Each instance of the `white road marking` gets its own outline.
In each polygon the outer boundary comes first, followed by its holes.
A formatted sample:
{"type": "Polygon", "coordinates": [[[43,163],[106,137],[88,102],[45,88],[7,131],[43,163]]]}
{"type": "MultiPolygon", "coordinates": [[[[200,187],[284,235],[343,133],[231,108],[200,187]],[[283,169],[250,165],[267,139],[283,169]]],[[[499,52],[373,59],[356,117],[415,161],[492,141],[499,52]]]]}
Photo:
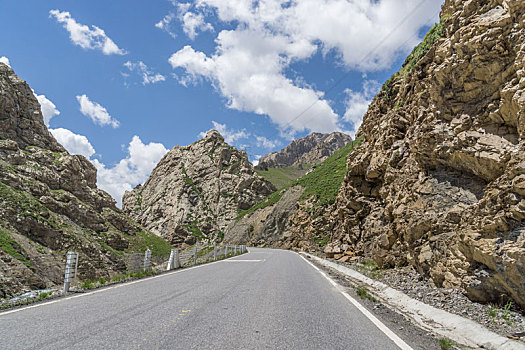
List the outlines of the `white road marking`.
{"type": "Polygon", "coordinates": [[[126,286],[168,276],[179,273],[214,264],[224,262],[228,262],[235,257],[233,257],[226,259],[203,264],[187,268],[185,268],[166,273],[133,281],[121,283],[116,285],[98,289],[91,292],[84,293],[67,297],[60,297],[55,300],[50,301],[24,307],[4,312],[0,312],[0,317],[5,315],[14,313],[19,312],[30,309],[49,305],[72,299],[79,298],[107,291],[126,286]]]}
{"type": "Polygon", "coordinates": [[[263,262],[267,260],[265,259],[260,259],[258,260],[229,260],[225,262],[263,262]]]}
{"type": "Polygon", "coordinates": [[[298,254],[301,258],[314,268],[334,286],[336,286],[343,296],[348,300],[378,328],[397,345],[400,349],[405,350],[414,350],[398,336],[393,332],[371,313],[366,308],[353,298],[346,292],[345,292],[343,287],[339,285],[331,279],[328,275],[323,272],[313,264],[304,257],[302,255],[298,254]]]}

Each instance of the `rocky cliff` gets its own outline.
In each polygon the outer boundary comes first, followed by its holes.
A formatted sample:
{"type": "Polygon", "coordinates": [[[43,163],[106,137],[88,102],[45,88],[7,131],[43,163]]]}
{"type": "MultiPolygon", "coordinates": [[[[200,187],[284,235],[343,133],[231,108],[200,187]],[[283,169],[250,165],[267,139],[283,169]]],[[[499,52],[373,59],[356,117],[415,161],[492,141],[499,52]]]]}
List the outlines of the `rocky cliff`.
{"type": "Polygon", "coordinates": [[[482,0],[478,1],[446,0],[441,12],[441,21],[407,59],[402,69],[387,82],[368,110],[358,134],[364,141],[362,146],[350,155],[348,165],[350,170],[337,198],[335,214],[329,219],[334,235],[325,252],[330,253],[347,251],[365,255],[384,267],[410,264],[439,286],[462,289],[472,299],[487,302],[499,302],[508,297],[525,307],[525,140],[525,2],[518,0],[482,0]]]}
{"type": "Polygon", "coordinates": [[[225,143],[223,137],[214,129],[207,133],[206,137],[188,146],[177,146],[167,153],[152,172],[145,184],[138,186],[130,192],[126,192],[123,198],[123,210],[153,232],[175,244],[192,243],[198,240],[222,241],[226,228],[237,215],[239,210],[248,209],[276,190],[274,186],[256,174],[246,154],[225,143]]]}
{"type": "Polygon", "coordinates": [[[80,264],[81,278],[91,278],[106,277],[127,267],[122,257],[124,252],[131,252],[146,246],[160,246],[169,251],[169,245],[153,235],[144,232],[142,228],[118,209],[110,196],[96,187],[96,169],[86,158],[69,154],[50,134],[44,124],[39,104],[28,85],[7,66],[0,62],[0,298],[7,297],[23,291],[57,286],[63,282],[63,265],[65,252],[72,250],[80,253],[80,264]]]}
{"type": "Polygon", "coordinates": [[[312,133],[305,137],[294,140],[286,147],[282,150],[270,153],[260,158],[259,163],[256,167],[257,170],[267,170],[270,168],[276,168],[292,166],[301,166],[305,165],[310,166],[318,164],[353,140],[349,135],[339,132],[334,132],[330,134],[312,133]]]}

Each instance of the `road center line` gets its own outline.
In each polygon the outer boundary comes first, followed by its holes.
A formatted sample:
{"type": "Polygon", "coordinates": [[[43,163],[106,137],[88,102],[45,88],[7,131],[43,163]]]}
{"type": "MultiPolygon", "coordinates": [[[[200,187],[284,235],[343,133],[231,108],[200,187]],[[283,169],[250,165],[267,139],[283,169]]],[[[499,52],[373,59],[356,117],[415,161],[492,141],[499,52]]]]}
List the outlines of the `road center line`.
{"type": "Polygon", "coordinates": [[[400,349],[405,350],[414,350],[391,330],[386,326],[361,304],[353,298],[346,292],[345,292],[343,287],[331,279],[328,275],[323,272],[313,264],[304,257],[302,255],[298,254],[303,260],[314,268],[334,286],[336,286],[340,293],[348,300],[363,314],[378,328],[397,345],[400,349]]]}

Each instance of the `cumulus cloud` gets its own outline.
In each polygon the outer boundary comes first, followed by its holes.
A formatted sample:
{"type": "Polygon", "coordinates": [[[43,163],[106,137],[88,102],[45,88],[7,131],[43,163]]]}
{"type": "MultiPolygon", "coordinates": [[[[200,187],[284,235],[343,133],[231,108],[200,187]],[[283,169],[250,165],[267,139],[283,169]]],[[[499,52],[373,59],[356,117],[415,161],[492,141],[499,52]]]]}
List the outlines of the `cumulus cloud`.
{"type": "Polygon", "coordinates": [[[0,58],[0,62],[5,64],[10,67],[11,67],[10,64],[10,62],[8,58],[4,56],[1,56],[0,58]]]}
{"type": "Polygon", "coordinates": [[[136,72],[140,74],[142,78],[142,84],[145,85],[165,81],[166,77],[164,75],[151,71],[149,67],[141,61],[133,62],[128,61],[124,63],[125,67],[129,69],[129,71],[136,72]]]}
{"type": "Polygon", "coordinates": [[[363,86],[362,91],[354,91],[350,89],[346,89],[345,92],[347,96],[345,103],[346,107],[346,111],[343,117],[345,121],[351,123],[352,127],[351,134],[354,136],[362,122],[364,114],[365,114],[373,98],[379,91],[382,85],[376,81],[369,80],[363,82],[363,86]]]}
{"type": "Polygon", "coordinates": [[[167,15],[161,20],[155,24],[155,27],[160,29],[168,33],[171,37],[175,39],[177,36],[175,32],[172,28],[174,20],[178,17],[173,13],[170,13],[167,15]]]}
{"type": "Polygon", "coordinates": [[[174,69],[182,69],[185,74],[179,81],[183,85],[203,79],[208,80],[227,101],[228,108],[266,115],[279,127],[283,136],[306,130],[324,132],[339,130],[342,119],[333,111],[323,93],[297,80],[293,81],[286,76],[286,72],[292,63],[308,59],[318,52],[325,54],[333,52],[339,64],[346,68],[365,72],[389,68],[399,55],[407,52],[420,40],[419,31],[432,20],[436,21],[442,1],[396,0],[361,1],[335,0],[306,0],[287,2],[276,0],[257,1],[247,0],[196,0],[193,11],[205,16],[211,12],[216,14],[219,20],[234,28],[220,31],[217,36],[215,52],[209,56],[188,45],[175,53],[168,59],[174,69]]]}
{"type": "Polygon", "coordinates": [[[86,137],[82,135],[76,134],[67,129],[62,128],[50,129],[50,131],[57,140],[69,153],[81,155],[90,160],[97,169],[97,183],[98,187],[107,192],[116,200],[120,207],[122,202],[122,197],[125,191],[130,190],[135,186],[146,181],[151,172],[160,160],[168,151],[161,143],[152,143],[144,144],[140,138],[135,135],[132,139],[127,148],[127,155],[115,165],[109,166],[97,159],[92,158],[96,153],[94,148],[86,137]]]}
{"type": "MultiPolygon", "coordinates": [[[[226,143],[233,144],[237,141],[241,139],[246,139],[252,135],[244,129],[235,131],[235,130],[228,128],[225,124],[221,124],[215,121],[212,121],[213,127],[216,130],[224,137],[226,143]]],[[[207,132],[202,132],[198,135],[202,138],[206,137],[207,132]]]]}
{"type": "Polygon", "coordinates": [[[198,31],[212,31],[214,30],[210,23],[206,23],[202,14],[190,12],[188,12],[181,14],[181,20],[184,33],[191,39],[194,40],[198,34],[198,31]]]}
{"type": "Polygon", "coordinates": [[[119,127],[119,123],[117,119],[112,118],[105,108],[99,104],[90,100],[85,94],[76,97],[80,105],[80,110],[82,114],[89,117],[93,122],[102,126],[109,125],[115,128],[119,127]]]}
{"type": "Polygon", "coordinates": [[[138,136],[134,136],[129,144],[127,151],[127,156],[115,165],[111,167],[106,166],[97,159],[91,160],[97,169],[97,182],[99,187],[109,193],[117,202],[120,207],[122,198],[125,191],[128,191],[138,184],[146,181],[150,173],[160,160],[168,151],[162,144],[152,142],[148,144],[144,144],[138,136]]]}
{"type": "Polygon", "coordinates": [[[268,138],[261,136],[256,136],[256,141],[257,146],[262,148],[269,149],[273,149],[281,145],[281,144],[279,141],[275,140],[269,140],[268,138]]]}
{"type": "Polygon", "coordinates": [[[48,128],[50,124],[50,120],[54,117],[60,114],[60,111],[57,109],[55,104],[51,101],[44,95],[40,95],[36,94],[33,90],[34,97],[35,96],[40,104],[43,117],[45,124],[48,128]]]}
{"type": "Polygon", "coordinates": [[[49,13],[50,17],[54,17],[57,21],[59,23],[63,24],[63,26],[69,33],[71,41],[84,49],[98,50],[102,51],[105,55],[117,54],[118,55],[125,55],[127,52],[116,45],[113,40],[107,36],[104,30],[94,25],[90,27],[86,25],[78,23],[74,18],[72,18],[70,13],[66,11],[52,10],[49,13]]]}
{"type": "Polygon", "coordinates": [[[55,129],[49,129],[49,130],[55,138],[69,153],[74,154],[81,155],[89,159],[95,154],[95,150],[89,141],[86,136],[76,134],[71,131],[67,129],[61,128],[55,129]]]}

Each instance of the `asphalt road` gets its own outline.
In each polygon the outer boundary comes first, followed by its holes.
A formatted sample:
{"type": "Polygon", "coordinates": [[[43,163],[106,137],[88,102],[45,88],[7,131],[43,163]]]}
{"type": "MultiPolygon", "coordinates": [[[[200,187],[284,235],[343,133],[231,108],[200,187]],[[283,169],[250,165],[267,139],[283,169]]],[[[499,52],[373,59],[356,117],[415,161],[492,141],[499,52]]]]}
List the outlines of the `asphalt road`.
{"type": "Polygon", "coordinates": [[[9,313],[0,313],[0,349],[204,349],[399,349],[394,343],[354,306],[324,277],[297,254],[287,251],[251,248],[249,253],[232,259],[155,277],[68,298],[58,299],[53,303],[43,304],[9,313]]]}

